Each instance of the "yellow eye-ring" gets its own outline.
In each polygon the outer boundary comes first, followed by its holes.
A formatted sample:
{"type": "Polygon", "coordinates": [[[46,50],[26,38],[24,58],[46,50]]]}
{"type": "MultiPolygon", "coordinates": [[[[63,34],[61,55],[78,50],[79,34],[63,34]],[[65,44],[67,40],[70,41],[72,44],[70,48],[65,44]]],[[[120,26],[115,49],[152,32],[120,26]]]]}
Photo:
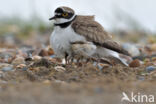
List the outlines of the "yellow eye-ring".
{"type": "Polygon", "coordinates": [[[63,13],[62,15],[63,17],[67,17],[68,15],[68,13],[63,13]]]}

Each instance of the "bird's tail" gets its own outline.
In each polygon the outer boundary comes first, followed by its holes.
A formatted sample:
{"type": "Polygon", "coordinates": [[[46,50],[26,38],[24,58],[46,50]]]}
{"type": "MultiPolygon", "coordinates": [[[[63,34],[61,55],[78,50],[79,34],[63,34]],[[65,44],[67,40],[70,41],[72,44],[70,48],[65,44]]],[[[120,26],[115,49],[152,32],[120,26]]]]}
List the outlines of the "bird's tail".
{"type": "Polygon", "coordinates": [[[132,60],[132,58],[130,56],[124,55],[114,51],[104,48],[97,48],[95,55],[95,57],[102,58],[100,57],[105,57],[109,59],[114,59],[112,60],[116,59],[114,60],[119,61],[122,63],[127,66],[129,66],[129,64],[132,60]]]}
{"type": "Polygon", "coordinates": [[[116,58],[122,63],[126,66],[129,66],[129,63],[132,62],[133,59],[129,56],[117,53],[112,55],[112,56],[116,58]]]}

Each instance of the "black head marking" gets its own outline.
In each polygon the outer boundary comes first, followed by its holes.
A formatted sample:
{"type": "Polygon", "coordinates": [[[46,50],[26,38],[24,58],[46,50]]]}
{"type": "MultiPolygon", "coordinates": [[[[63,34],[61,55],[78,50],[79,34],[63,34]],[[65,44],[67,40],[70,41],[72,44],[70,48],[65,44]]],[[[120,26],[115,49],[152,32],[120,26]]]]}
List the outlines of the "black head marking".
{"type": "Polygon", "coordinates": [[[54,15],[58,18],[63,18],[68,19],[72,18],[73,14],[74,16],[74,12],[71,8],[65,7],[60,7],[55,10],[56,15],[54,15]],[[62,16],[62,14],[67,14],[67,16],[62,16]]]}
{"type": "Polygon", "coordinates": [[[63,7],[58,7],[55,11],[55,16],[51,18],[50,19],[50,20],[55,19],[66,19],[67,22],[63,23],[59,23],[57,24],[56,22],[55,26],[60,26],[62,28],[68,27],[76,17],[75,14],[74,10],[72,10],[72,9],[68,7],[65,7],[61,6],[63,7]]]}
{"type": "Polygon", "coordinates": [[[64,13],[63,9],[61,8],[57,8],[55,11],[55,13],[64,13]]]}

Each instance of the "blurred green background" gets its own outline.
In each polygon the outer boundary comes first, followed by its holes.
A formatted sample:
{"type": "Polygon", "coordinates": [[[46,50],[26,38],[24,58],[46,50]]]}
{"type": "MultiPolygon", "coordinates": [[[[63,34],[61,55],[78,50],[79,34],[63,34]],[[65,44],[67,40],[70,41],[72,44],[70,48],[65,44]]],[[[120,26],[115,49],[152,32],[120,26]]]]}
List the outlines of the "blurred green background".
{"type": "Polygon", "coordinates": [[[58,6],[62,6],[63,5],[68,6],[72,8],[76,11],[76,13],[84,15],[96,15],[96,20],[102,24],[106,30],[110,32],[114,37],[117,41],[118,40],[125,42],[130,42],[146,44],[147,43],[155,43],[156,41],[155,35],[156,27],[156,22],[155,20],[156,16],[155,12],[156,8],[154,4],[156,3],[156,1],[152,0],[149,1],[145,0],[117,0],[98,0],[94,1],[86,0],[81,0],[77,1],[71,0],[65,1],[67,0],[24,0],[26,1],[17,0],[11,1],[7,0],[3,1],[1,0],[0,9],[0,36],[9,35],[11,34],[16,36],[21,39],[29,39],[30,36],[35,35],[39,35],[37,36],[44,35],[48,37],[49,37],[53,29],[53,25],[52,22],[48,21],[49,17],[53,16],[53,12],[58,6]]]}

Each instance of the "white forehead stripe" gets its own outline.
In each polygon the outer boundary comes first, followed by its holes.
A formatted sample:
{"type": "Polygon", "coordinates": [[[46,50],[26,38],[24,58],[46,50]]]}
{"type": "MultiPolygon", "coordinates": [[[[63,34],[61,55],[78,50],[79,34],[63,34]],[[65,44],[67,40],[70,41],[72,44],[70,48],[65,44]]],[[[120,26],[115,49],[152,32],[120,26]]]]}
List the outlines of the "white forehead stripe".
{"type": "Polygon", "coordinates": [[[74,15],[71,19],[59,18],[55,20],[55,24],[60,24],[65,23],[71,21],[75,18],[76,15],[74,15]]]}
{"type": "Polygon", "coordinates": [[[55,13],[55,15],[61,15],[61,13],[55,13]]]}

